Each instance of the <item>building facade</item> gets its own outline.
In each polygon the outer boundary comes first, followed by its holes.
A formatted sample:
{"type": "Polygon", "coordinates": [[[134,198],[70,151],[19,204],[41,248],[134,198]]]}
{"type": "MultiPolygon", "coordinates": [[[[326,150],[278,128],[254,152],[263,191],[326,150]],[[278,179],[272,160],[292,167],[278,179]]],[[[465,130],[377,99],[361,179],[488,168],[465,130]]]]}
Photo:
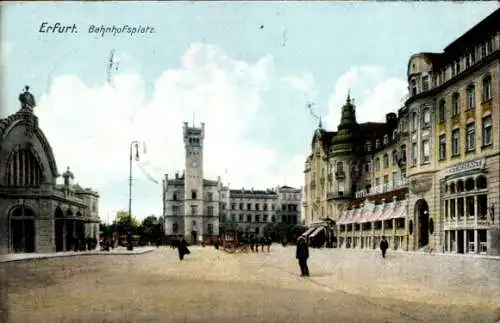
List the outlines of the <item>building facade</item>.
{"type": "Polygon", "coordinates": [[[16,113],[0,120],[0,248],[3,253],[26,252],[36,252],[45,253],[75,249],[76,241],[91,238],[99,239],[98,193],[88,188],[84,189],[79,185],[73,183],[74,176],[69,169],[63,174],[64,184],[57,184],[58,172],[51,146],[38,124],[38,119],[34,113],[35,103],[34,96],[27,89],[20,95],[21,109],[16,113]]]}
{"type": "Polygon", "coordinates": [[[278,223],[298,224],[300,220],[300,206],[302,197],[301,190],[286,186],[279,187],[271,190],[237,189],[230,189],[228,185],[223,185],[220,176],[216,181],[203,178],[203,141],[205,133],[205,125],[202,123],[200,128],[190,127],[184,122],[185,164],[185,170],[182,174],[176,173],[174,178],[170,178],[166,174],[163,183],[163,211],[165,219],[165,233],[167,237],[183,236],[189,241],[196,244],[219,235],[220,225],[229,224],[236,230],[263,236],[265,224],[278,223]]]}
{"type": "Polygon", "coordinates": [[[307,158],[305,171],[306,191],[306,221],[312,222],[323,216],[336,220],[340,245],[346,247],[376,248],[381,235],[388,235],[391,248],[410,250],[430,249],[442,252],[500,254],[499,194],[500,140],[499,108],[500,44],[500,10],[497,10],[445,48],[444,53],[419,53],[410,58],[407,72],[409,95],[404,107],[399,109],[397,118],[388,115],[384,131],[368,130],[366,124],[356,125],[351,109],[344,106],[338,132],[327,132],[319,128],[313,137],[312,154],[307,158]],[[343,149],[336,148],[339,134],[350,139],[343,141],[343,149]],[[364,163],[364,174],[359,174],[359,165],[364,163]],[[351,178],[343,171],[347,165],[351,178]],[[359,178],[353,187],[354,173],[359,178]],[[352,149],[357,141],[359,151],[352,149]],[[367,131],[371,138],[362,138],[367,131]],[[345,126],[350,118],[351,126],[345,126]]]}

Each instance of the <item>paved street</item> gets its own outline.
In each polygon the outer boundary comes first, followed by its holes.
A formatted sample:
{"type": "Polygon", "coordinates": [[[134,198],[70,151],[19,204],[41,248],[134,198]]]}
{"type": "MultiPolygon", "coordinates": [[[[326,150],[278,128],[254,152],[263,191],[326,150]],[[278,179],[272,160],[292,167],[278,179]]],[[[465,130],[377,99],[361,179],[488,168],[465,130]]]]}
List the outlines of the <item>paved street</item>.
{"type": "Polygon", "coordinates": [[[378,252],[311,249],[310,270],[312,277],[305,279],[298,278],[298,267],[294,258],[294,247],[283,248],[274,244],[271,253],[247,254],[227,254],[212,248],[191,247],[192,254],[183,262],[178,261],[176,250],[162,248],[143,255],[125,256],[91,256],[32,260],[0,264],[2,272],[7,274],[9,322],[223,322],[495,322],[500,321],[500,261],[470,258],[389,253],[388,259],[381,259],[378,252]]]}

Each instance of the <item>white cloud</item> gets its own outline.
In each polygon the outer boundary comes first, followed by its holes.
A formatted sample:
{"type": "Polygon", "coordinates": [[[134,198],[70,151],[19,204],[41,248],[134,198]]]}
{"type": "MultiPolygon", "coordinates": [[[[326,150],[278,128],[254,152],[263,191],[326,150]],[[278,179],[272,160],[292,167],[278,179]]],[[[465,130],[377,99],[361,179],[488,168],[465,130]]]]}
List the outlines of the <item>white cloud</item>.
{"type": "MultiPolygon", "coordinates": [[[[251,129],[260,126],[262,107],[262,93],[272,91],[291,91],[285,95],[313,98],[317,95],[313,77],[307,74],[298,76],[277,75],[272,56],[265,56],[253,63],[235,60],[227,56],[219,47],[193,43],[182,57],[178,68],[166,70],[155,82],[151,99],[146,101],[146,85],[133,58],[121,54],[120,69],[114,74],[114,88],[108,84],[93,86],[84,83],[75,75],[54,76],[49,93],[41,97],[36,111],[43,129],[52,145],[60,171],[69,165],[75,174],[77,182],[98,190],[106,186],[106,194],[101,194],[101,213],[104,215],[127,207],[127,186],[130,141],[135,140],[147,142],[147,153],[141,157],[147,175],[134,165],[134,176],[145,180],[150,174],[161,183],[163,173],[171,175],[184,169],[184,147],[182,135],[183,122],[192,123],[194,112],[196,126],[205,121],[206,129],[204,156],[204,177],[214,179],[220,176],[233,187],[267,188],[285,184],[298,187],[303,185],[303,167],[308,151],[291,156],[271,148],[271,143],[258,141],[250,135],[251,129]],[[126,61],[131,62],[132,68],[123,67],[126,61]],[[108,192],[114,185],[118,186],[115,193],[108,192]]],[[[337,80],[334,94],[330,97],[328,122],[336,127],[348,88],[357,100],[358,121],[381,120],[385,112],[392,111],[399,106],[399,99],[407,89],[403,81],[386,77],[380,67],[361,67],[351,69],[337,80]]],[[[152,184],[159,193],[140,203],[152,206],[134,213],[141,217],[161,210],[161,185],[152,184]]],[[[134,196],[145,196],[137,191],[134,196]]],[[[304,114],[297,109],[296,114],[304,114]]]]}
{"type": "Polygon", "coordinates": [[[6,66],[9,59],[12,53],[13,47],[12,43],[8,41],[1,41],[0,44],[0,66],[6,66]]]}
{"type": "Polygon", "coordinates": [[[329,101],[329,112],[326,119],[326,125],[328,129],[336,129],[340,121],[341,115],[341,109],[345,102],[349,89],[351,94],[351,98],[355,99],[357,122],[381,122],[385,121],[385,114],[391,112],[396,112],[403,104],[401,100],[407,93],[407,85],[405,81],[401,79],[392,77],[387,77],[384,68],[377,66],[362,66],[360,67],[353,67],[340,77],[335,84],[334,92],[329,101]]]}
{"type": "MultiPolygon", "coordinates": [[[[226,181],[230,182],[232,187],[244,187],[266,188],[282,184],[301,186],[303,179],[302,170],[305,156],[295,156],[291,160],[250,137],[248,133],[252,126],[258,125],[258,115],[261,108],[261,92],[272,89],[273,83],[282,78],[275,76],[273,57],[267,56],[263,57],[253,64],[232,59],[214,45],[192,44],[182,58],[179,68],[166,70],[156,81],[151,101],[145,100],[145,83],[135,67],[129,73],[120,69],[114,76],[114,88],[107,84],[89,86],[73,75],[56,76],[51,86],[49,93],[41,98],[37,110],[41,126],[52,145],[61,172],[68,164],[75,174],[76,180],[82,184],[97,189],[112,182],[125,183],[128,173],[129,144],[132,139],[147,142],[147,153],[144,157],[148,171],[161,182],[161,175],[167,171],[170,175],[184,168],[184,147],[182,135],[183,122],[188,121],[191,125],[194,113],[197,127],[202,122],[206,122],[206,131],[204,155],[204,170],[206,178],[225,177],[225,170],[228,170],[226,181]]],[[[134,168],[134,176],[147,178],[138,168],[134,168]]],[[[311,81],[294,77],[296,84],[306,84],[311,81]]],[[[153,200],[155,210],[161,209],[161,200],[153,200]]],[[[114,206],[114,210],[126,207],[125,200],[123,205],[114,206]]],[[[291,86],[291,91],[299,91],[296,87],[291,86]]],[[[110,212],[101,208],[102,213],[110,212]]]]}

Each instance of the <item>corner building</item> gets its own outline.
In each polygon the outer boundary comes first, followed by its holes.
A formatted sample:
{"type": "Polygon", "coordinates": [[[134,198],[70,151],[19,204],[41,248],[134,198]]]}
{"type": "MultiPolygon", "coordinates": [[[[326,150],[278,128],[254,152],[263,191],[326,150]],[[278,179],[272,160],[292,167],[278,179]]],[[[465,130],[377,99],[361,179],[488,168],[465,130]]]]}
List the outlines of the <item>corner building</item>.
{"type": "MultiPolygon", "coordinates": [[[[322,129],[321,122],[313,137],[312,146],[313,153],[307,158],[305,168],[305,200],[304,204],[306,225],[314,227],[319,221],[333,220],[336,227],[337,246],[343,248],[376,248],[382,236],[386,234],[392,249],[408,248],[408,233],[405,220],[407,214],[408,190],[405,168],[404,145],[400,146],[398,130],[398,119],[395,113],[386,114],[386,122],[382,123],[367,122],[359,124],[356,120],[355,106],[349,95],[341,111],[341,121],[336,132],[329,132],[322,129]]],[[[305,233],[314,235],[314,231],[309,230],[305,233]]]]}
{"type": "Polygon", "coordinates": [[[306,161],[305,176],[305,198],[306,225],[325,216],[336,221],[340,247],[376,248],[381,235],[387,235],[392,249],[436,251],[440,252],[500,255],[500,131],[500,81],[500,8],[446,47],[442,53],[421,53],[413,55],[408,62],[407,75],[409,87],[409,96],[394,122],[395,115],[389,114],[385,125],[368,123],[356,125],[354,108],[349,108],[349,100],[342,110],[342,120],[337,132],[327,132],[319,128],[313,138],[312,153],[306,161]]]}
{"type": "Polygon", "coordinates": [[[442,53],[421,53],[411,56],[408,66],[409,97],[401,114],[401,131],[410,150],[407,175],[410,181],[410,229],[410,245],[413,250],[427,246],[437,251],[455,253],[478,253],[496,255],[500,254],[499,196],[500,166],[499,82],[500,72],[500,10],[497,10],[446,47],[442,53]]]}

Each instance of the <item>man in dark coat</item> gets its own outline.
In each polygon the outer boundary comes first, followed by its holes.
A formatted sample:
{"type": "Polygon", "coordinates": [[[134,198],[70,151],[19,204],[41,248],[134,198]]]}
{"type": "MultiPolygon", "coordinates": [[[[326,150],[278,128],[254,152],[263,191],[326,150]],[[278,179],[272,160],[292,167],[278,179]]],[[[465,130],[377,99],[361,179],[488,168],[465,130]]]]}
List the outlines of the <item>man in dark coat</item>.
{"type": "Polygon", "coordinates": [[[309,272],[307,264],[307,260],[309,256],[308,247],[307,243],[303,237],[302,237],[297,240],[296,254],[296,259],[298,259],[299,264],[301,272],[301,277],[308,276],[309,276],[309,272]]]}
{"type": "Polygon", "coordinates": [[[382,236],[382,239],[380,243],[380,248],[382,253],[382,257],[385,258],[386,253],[386,249],[387,250],[389,246],[385,236],[382,236]]]}
{"type": "Polygon", "coordinates": [[[184,238],[180,238],[182,239],[178,242],[177,249],[178,247],[179,256],[180,260],[183,260],[185,254],[190,254],[189,248],[188,250],[187,246],[188,246],[187,242],[184,238]]]}

